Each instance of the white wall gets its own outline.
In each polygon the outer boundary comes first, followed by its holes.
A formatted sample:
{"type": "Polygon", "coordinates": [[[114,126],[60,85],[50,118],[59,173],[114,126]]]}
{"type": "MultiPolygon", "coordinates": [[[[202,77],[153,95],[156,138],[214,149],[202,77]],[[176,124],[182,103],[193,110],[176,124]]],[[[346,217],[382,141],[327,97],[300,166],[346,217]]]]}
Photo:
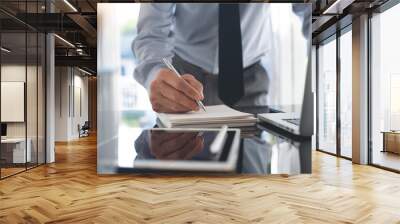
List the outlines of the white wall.
{"type": "Polygon", "coordinates": [[[78,124],[83,125],[88,119],[88,78],[75,68],[67,67],[56,67],[55,100],[55,141],[67,141],[79,138],[78,124]],[[81,113],[80,110],[79,105],[81,105],[81,113]]]}
{"type": "Polygon", "coordinates": [[[69,115],[68,106],[69,95],[68,94],[68,87],[70,82],[69,71],[68,67],[56,67],[55,70],[55,141],[68,141],[68,119],[69,115]]]}
{"type": "MultiPolygon", "coordinates": [[[[1,65],[1,81],[5,82],[10,81],[26,82],[25,77],[26,79],[26,71],[29,75],[35,73],[36,75],[36,67],[32,66],[18,65],[9,64],[7,65],[1,65]]],[[[7,122],[7,137],[25,137],[25,130],[26,122],[7,122]]],[[[36,108],[36,88],[27,88],[27,98],[28,96],[27,102],[28,106],[34,107],[36,108]],[[34,104],[30,103],[34,102],[34,104]]],[[[30,123],[33,121],[36,125],[36,113],[31,113],[32,108],[28,110],[29,113],[27,114],[28,122],[30,122],[28,125],[28,138],[32,127],[36,131],[36,126],[30,123]]],[[[36,81],[29,80],[29,85],[36,85],[36,81]]],[[[7,108],[1,108],[1,110],[7,110],[7,108]]]]}
{"type": "Polygon", "coordinates": [[[75,90],[73,98],[75,101],[75,105],[73,109],[72,107],[72,113],[71,126],[72,128],[70,134],[73,138],[77,138],[79,137],[78,128],[77,129],[78,124],[83,125],[85,121],[88,121],[88,78],[87,76],[83,77],[80,72],[78,76],[75,69],[74,82],[74,90],[75,90]],[[78,110],[81,109],[81,112],[78,110]],[[80,98],[79,100],[79,96],[80,94],[80,98]],[[77,101],[81,101],[80,103],[77,101]],[[74,112],[73,110],[75,110],[75,114],[74,112]]]}
{"type": "MultiPolygon", "coordinates": [[[[26,72],[25,69],[26,69],[25,65],[2,65],[1,68],[1,80],[4,81],[20,81],[25,82],[25,76],[26,72]]],[[[12,123],[7,123],[7,137],[25,137],[25,123],[23,122],[10,122],[12,123]]],[[[1,110],[6,110],[6,108],[1,108],[1,110]]]]}
{"type": "MultiPolygon", "coordinates": [[[[26,98],[26,102],[24,102],[22,108],[19,108],[20,112],[26,114],[26,121],[25,117],[22,122],[5,122],[7,125],[7,137],[12,138],[24,138],[26,135],[29,140],[32,153],[32,161],[36,162],[36,158],[39,159],[38,163],[43,163],[45,158],[45,142],[44,138],[45,134],[44,126],[45,128],[44,101],[45,97],[44,82],[44,74],[41,66],[36,66],[14,63],[16,64],[3,64],[1,67],[1,82],[25,82],[26,98]]],[[[2,112],[11,113],[16,113],[15,108],[7,107],[1,107],[2,112]]],[[[2,98],[10,98],[6,95],[2,95],[2,98]]],[[[7,94],[7,92],[3,92],[2,88],[2,94],[7,94]]]]}

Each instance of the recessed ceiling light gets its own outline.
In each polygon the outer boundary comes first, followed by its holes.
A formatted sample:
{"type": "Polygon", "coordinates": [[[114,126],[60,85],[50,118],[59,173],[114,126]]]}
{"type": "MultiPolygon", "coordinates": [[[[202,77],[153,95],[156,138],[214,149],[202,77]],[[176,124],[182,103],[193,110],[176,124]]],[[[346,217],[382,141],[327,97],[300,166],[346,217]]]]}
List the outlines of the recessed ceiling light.
{"type": "Polygon", "coordinates": [[[1,47],[1,49],[0,47],[1,51],[8,53],[9,53],[12,51],[4,47],[1,47]]]}
{"type": "Polygon", "coordinates": [[[329,14],[342,14],[344,9],[353,3],[356,0],[337,0],[333,2],[328,8],[324,10],[322,14],[324,15],[329,14]]]}
{"type": "Polygon", "coordinates": [[[53,35],[63,42],[73,48],[75,48],[75,45],[74,45],[70,42],[60,36],[56,34],[53,35]]]}
{"type": "Polygon", "coordinates": [[[84,73],[90,76],[92,76],[92,73],[89,72],[85,70],[78,67],[78,71],[79,70],[84,73]]]}
{"type": "Polygon", "coordinates": [[[64,0],[64,3],[68,5],[74,12],[78,12],[78,11],[68,0],[64,0]]]}

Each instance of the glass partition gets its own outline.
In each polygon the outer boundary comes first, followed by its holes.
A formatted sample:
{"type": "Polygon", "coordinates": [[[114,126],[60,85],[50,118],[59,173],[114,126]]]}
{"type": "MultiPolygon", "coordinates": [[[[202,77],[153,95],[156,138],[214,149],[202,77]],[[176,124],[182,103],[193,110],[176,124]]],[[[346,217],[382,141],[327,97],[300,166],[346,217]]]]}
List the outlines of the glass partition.
{"type": "Polygon", "coordinates": [[[318,149],[327,152],[336,154],[337,145],[336,138],[337,134],[336,123],[336,79],[337,75],[336,68],[336,36],[333,36],[319,46],[318,51],[318,91],[318,129],[318,149]]]}
{"type": "MultiPolygon", "coordinates": [[[[0,156],[0,178],[4,178],[11,175],[21,172],[45,162],[45,61],[46,57],[45,46],[46,42],[45,35],[37,30],[11,16],[0,12],[0,42],[1,50],[0,65],[1,69],[0,78],[1,84],[0,89],[1,103],[0,107],[1,133],[0,156]]],[[[44,12],[44,1],[12,1],[1,1],[0,6],[16,12],[20,17],[24,13],[40,13],[44,12]]]]}
{"type": "Polygon", "coordinates": [[[2,178],[22,171],[26,169],[26,162],[31,162],[31,150],[27,150],[26,133],[26,103],[25,105],[27,68],[26,64],[27,58],[27,53],[26,42],[27,40],[26,32],[2,32],[1,37],[2,54],[1,59],[1,121],[2,127],[1,152],[2,166],[1,170],[2,178]]]}
{"type": "Polygon", "coordinates": [[[352,37],[351,26],[349,26],[340,37],[340,150],[341,156],[352,158],[352,37]]]}

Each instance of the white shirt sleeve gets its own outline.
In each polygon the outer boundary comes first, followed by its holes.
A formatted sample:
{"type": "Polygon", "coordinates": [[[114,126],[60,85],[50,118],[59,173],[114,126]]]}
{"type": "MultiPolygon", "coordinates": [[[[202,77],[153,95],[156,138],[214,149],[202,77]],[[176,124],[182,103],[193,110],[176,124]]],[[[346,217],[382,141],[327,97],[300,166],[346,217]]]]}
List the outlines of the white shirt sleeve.
{"type": "Polygon", "coordinates": [[[158,4],[150,3],[146,4],[141,4],[137,29],[138,34],[132,44],[132,48],[136,56],[138,63],[135,69],[134,74],[135,79],[147,89],[149,89],[150,84],[161,68],[166,67],[162,62],[163,57],[171,59],[173,56],[173,45],[172,43],[173,39],[171,30],[173,22],[175,4],[171,3],[158,4]]]}

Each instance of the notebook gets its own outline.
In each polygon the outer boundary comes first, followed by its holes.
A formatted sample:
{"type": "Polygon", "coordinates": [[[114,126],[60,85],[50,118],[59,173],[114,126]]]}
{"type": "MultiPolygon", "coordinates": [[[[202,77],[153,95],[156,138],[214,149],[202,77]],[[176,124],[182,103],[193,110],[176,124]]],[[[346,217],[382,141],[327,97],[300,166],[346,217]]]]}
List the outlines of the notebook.
{"type": "Polygon", "coordinates": [[[214,106],[206,106],[206,111],[201,110],[184,113],[175,114],[169,113],[158,113],[157,115],[161,126],[167,128],[178,127],[182,128],[183,127],[194,128],[192,127],[207,128],[217,128],[226,125],[229,127],[246,127],[255,125],[257,119],[251,114],[238,111],[231,108],[225,105],[216,105],[214,106]]]}

